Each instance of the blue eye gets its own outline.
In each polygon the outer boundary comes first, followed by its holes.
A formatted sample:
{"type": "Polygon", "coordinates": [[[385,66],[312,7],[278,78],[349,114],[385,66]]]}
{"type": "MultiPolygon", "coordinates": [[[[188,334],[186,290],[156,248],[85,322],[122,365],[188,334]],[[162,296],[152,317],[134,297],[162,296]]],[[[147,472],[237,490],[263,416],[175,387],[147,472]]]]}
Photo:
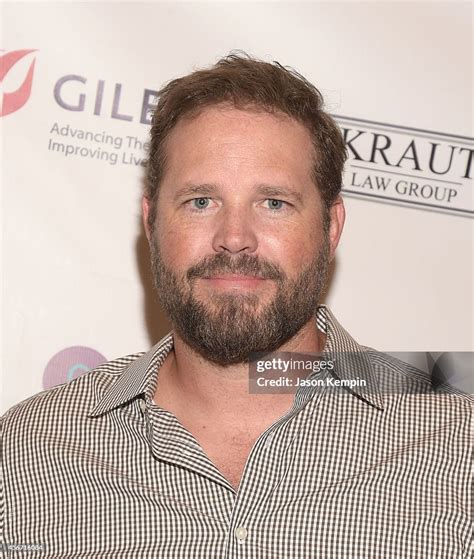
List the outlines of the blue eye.
{"type": "Polygon", "coordinates": [[[283,208],[283,204],[286,204],[283,201],[275,199],[268,199],[268,202],[270,202],[270,204],[269,208],[273,210],[278,210],[283,208]]]}
{"type": "Polygon", "coordinates": [[[209,202],[209,198],[201,197],[203,198],[196,198],[192,200],[193,205],[193,209],[206,209],[208,206],[209,202]]]}

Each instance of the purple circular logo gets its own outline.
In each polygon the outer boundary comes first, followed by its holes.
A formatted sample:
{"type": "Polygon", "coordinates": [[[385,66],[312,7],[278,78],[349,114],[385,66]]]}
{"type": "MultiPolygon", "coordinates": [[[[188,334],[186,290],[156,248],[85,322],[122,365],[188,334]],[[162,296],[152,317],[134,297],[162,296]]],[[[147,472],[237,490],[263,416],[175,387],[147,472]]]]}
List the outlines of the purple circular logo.
{"type": "Polygon", "coordinates": [[[62,384],[80,376],[99,365],[107,361],[107,360],[102,354],[91,348],[83,346],[72,346],[64,349],[55,354],[49,361],[44,371],[43,378],[43,388],[47,389],[57,385],[62,384]]]}

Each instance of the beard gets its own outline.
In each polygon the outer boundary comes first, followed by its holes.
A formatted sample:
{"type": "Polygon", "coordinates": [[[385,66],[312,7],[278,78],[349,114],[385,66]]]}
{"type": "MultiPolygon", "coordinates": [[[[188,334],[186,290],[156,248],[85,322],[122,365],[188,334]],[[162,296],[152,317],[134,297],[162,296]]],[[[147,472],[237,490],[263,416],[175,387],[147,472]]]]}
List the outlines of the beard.
{"type": "Polygon", "coordinates": [[[294,280],[289,279],[280,267],[256,256],[248,254],[233,256],[226,252],[206,257],[188,269],[183,277],[178,276],[163,262],[158,243],[153,235],[150,247],[153,278],[160,302],[174,328],[185,343],[207,360],[221,366],[232,365],[249,361],[251,354],[272,352],[296,335],[299,331],[315,314],[326,284],[329,265],[329,238],[325,231],[323,244],[313,260],[294,280]],[[196,279],[212,276],[218,273],[252,275],[276,282],[276,292],[267,304],[260,303],[260,296],[250,291],[227,290],[222,292],[217,290],[208,303],[196,298],[194,284],[196,279]]]}

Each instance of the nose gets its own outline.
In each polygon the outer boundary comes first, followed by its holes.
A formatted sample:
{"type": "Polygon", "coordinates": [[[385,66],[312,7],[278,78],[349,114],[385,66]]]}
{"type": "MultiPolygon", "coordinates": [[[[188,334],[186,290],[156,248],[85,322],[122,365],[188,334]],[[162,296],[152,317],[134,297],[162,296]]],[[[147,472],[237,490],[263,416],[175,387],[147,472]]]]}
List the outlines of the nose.
{"type": "Polygon", "coordinates": [[[227,252],[236,254],[241,252],[252,253],[256,251],[258,245],[251,214],[243,209],[235,207],[222,212],[216,225],[216,230],[213,239],[213,249],[217,252],[227,252]]]}

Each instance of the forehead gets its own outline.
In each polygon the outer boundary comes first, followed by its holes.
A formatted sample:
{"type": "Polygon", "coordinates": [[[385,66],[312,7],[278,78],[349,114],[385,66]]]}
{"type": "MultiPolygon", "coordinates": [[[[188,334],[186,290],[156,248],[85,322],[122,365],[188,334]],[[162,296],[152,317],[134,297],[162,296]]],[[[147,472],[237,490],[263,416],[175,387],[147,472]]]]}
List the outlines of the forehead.
{"type": "Polygon", "coordinates": [[[172,130],[167,139],[165,147],[167,162],[165,175],[172,174],[176,180],[177,175],[184,180],[209,180],[204,176],[195,176],[201,173],[223,173],[227,176],[235,174],[241,175],[265,172],[269,174],[306,182],[311,174],[314,158],[314,150],[310,133],[303,124],[281,112],[270,113],[260,109],[240,109],[224,104],[202,109],[198,114],[182,118],[172,130]]]}

